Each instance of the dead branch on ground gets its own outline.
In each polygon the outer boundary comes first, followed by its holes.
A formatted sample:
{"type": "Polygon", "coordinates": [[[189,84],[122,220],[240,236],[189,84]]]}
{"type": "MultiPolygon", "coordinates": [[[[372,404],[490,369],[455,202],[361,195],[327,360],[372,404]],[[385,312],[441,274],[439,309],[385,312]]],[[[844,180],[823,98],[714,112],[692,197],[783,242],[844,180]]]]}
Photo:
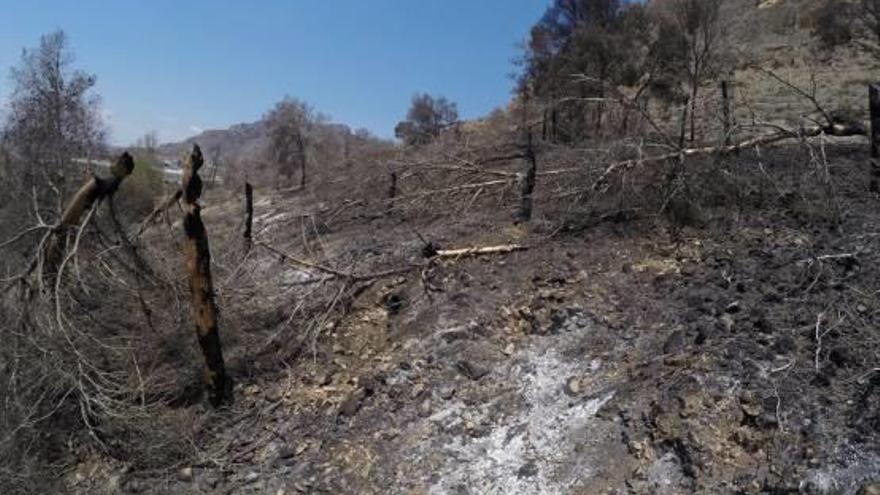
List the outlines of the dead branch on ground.
{"type": "Polygon", "coordinates": [[[182,189],[177,189],[159,205],[142,221],[133,237],[135,239],[139,238],[149,226],[153,224],[159,216],[165,212],[173,205],[178,204],[182,194],[182,189]]]}
{"type": "Polygon", "coordinates": [[[340,278],[355,282],[364,282],[404,274],[421,269],[444,258],[453,258],[458,259],[463,257],[498,254],[505,254],[528,249],[528,247],[514,244],[506,245],[474,247],[443,250],[437,250],[435,255],[430,258],[424,263],[414,263],[404,267],[363,274],[342,271],[323,265],[307,261],[288,254],[260,240],[254,244],[277,255],[286,261],[299,266],[315,270],[330,275],[319,280],[324,281],[334,278],[340,278]]]}

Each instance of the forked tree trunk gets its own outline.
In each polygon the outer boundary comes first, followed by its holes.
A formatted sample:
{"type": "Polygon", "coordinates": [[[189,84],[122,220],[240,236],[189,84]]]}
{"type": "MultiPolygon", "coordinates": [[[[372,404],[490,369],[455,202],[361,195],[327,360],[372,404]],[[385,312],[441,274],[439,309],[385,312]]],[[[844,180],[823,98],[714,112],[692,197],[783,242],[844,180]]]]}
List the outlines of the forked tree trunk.
{"type": "Polygon", "coordinates": [[[209,393],[210,402],[215,407],[232,401],[232,382],[226,373],[218,327],[218,311],[215,300],[210,268],[211,260],[207,233],[200,215],[201,206],[197,203],[202,191],[202,181],[198,174],[198,170],[203,164],[203,157],[199,145],[194,145],[193,150],[185,163],[182,182],[185,215],[183,224],[185,235],[183,253],[189,278],[192,301],[192,317],[194,321],[199,344],[204,358],[204,381],[209,393]]]}
{"type": "Polygon", "coordinates": [[[95,176],[88,180],[75,194],[68,203],[62,214],[59,224],[46,244],[43,253],[43,273],[54,276],[64,255],[65,247],[70,230],[78,226],[82,217],[96,202],[114,194],[124,179],[131,174],[134,168],[134,161],[131,155],[125,151],[110,167],[111,176],[103,178],[95,176]]]}

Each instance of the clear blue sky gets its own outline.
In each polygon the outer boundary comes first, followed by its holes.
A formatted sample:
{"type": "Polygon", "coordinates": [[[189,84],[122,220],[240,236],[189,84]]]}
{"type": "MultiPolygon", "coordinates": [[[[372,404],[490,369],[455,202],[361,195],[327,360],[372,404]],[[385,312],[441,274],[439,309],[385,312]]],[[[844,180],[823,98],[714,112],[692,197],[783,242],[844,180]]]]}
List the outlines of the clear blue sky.
{"type": "Polygon", "coordinates": [[[511,88],[512,59],[520,53],[517,48],[550,0],[286,0],[261,1],[119,0],[0,0],[0,103],[10,94],[9,68],[18,62],[22,48],[36,45],[41,34],[59,28],[66,30],[77,57],[76,65],[98,76],[97,90],[102,96],[114,144],[128,144],[150,129],[158,130],[162,141],[177,140],[196,133],[199,129],[220,128],[257,119],[275,102],[285,95],[301,98],[339,122],[369,129],[380,136],[391,137],[395,123],[405,114],[411,95],[418,90],[441,94],[458,103],[462,118],[475,118],[508,101],[511,88]]]}

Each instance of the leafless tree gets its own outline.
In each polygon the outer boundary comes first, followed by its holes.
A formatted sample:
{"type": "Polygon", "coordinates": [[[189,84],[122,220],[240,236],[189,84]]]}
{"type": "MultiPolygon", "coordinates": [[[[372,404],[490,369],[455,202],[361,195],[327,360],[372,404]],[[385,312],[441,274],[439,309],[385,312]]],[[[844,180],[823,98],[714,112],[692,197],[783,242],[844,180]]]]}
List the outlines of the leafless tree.
{"type": "Polygon", "coordinates": [[[3,130],[4,141],[15,162],[22,168],[19,175],[24,191],[48,181],[59,186],[64,178],[64,168],[68,166],[73,158],[93,156],[103,148],[106,136],[100,113],[100,99],[93,91],[96,80],[95,76],[73,68],[74,54],[69,48],[67,38],[63,31],[57,31],[41,37],[37,48],[23,50],[20,64],[11,71],[13,89],[3,130]]]}
{"type": "Polygon", "coordinates": [[[849,1],[833,0],[827,0],[814,13],[815,17],[813,33],[823,44],[827,48],[832,48],[854,42],[862,49],[875,58],[880,58],[880,0],[853,0],[849,1]]]}
{"type": "Polygon", "coordinates": [[[141,148],[149,155],[154,156],[159,144],[158,131],[152,130],[145,133],[142,137],[137,140],[136,147],[141,148]]]}
{"type": "MultiPolygon", "coordinates": [[[[862,29],[868,33],[876,45],[880,46],[880,0],[861,0],[855,12],[862,29]]],[[[878,54],[878,49],[873,51],[878,54]]]]}
{"type": "Polygon", "coordinates": [[[690,142],[696,139],[697,99],[699,95],[700,87],[716,76],[721,69],[723,36],[721,15],[720,11],[722,0],[675,0],[668,5],[668,20],[676,27],[680,37],[678,41],[682,54],[684,78],[689,90],[690,116],[690,142]]]}

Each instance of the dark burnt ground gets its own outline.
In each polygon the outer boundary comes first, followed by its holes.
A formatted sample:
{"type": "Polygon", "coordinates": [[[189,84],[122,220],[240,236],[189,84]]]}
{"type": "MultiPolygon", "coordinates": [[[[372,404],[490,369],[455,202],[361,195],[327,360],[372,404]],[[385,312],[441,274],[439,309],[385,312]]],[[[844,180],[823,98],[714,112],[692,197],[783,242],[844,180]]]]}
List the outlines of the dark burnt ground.
{"type": "MultiPolygon", "coordinates": [[[[820,186],[804,149],[787,148],[764,157],[767,182],[742,180],[730,198],[714,197],[714,190],[696,177],[692,183],[706,188],[694,194],[703,202],[704,227],[682,230],[675,242],[654,251],[676,267],[664,274],[645,274],[656,299],[665,307],[663,330],[656,334],[652,357],[645,356],[631,367],[625,389],[600,414],[625,425],[624,439],[637,467],[628,483],[629,491],[642,494],[655,489],[658,472],[671,471],[682,486],[669,488],[666,493],[854,493],[864,482],[880,478],[878,447],[880,335],[877,331],[878,200],[866,191],[866,157],[861,149],[837,149],[827,157],[833,190],[820,186]]],[[[749,156],[717,166],[736,176],[736,166],[755,167],[749,156]]]]}
{"type": "MultiPolygon", "coordinates": [[[[880,422],[880,335],[876,332],[880,201],[867,192],[867,160],[862,145],[827,149],[827,170],[806,147],[779,148],[760,157],[749,154],[723,161],[688,162],[687,192],[665,202],[661,186],[665,171],[642,173],[641,195],[611,189],[612,200],[572,206],[544,197],[537,203],[543,214],[528,226],[511,226],[506,208],[476,206],[455,217],[426,215],[415,222],[395,215],[356,215],[326,227],[312,239],[292,213],[307,210],[314,201],[273,195],[257,204],[256,235],[291,253],[313,253],[368,271],[419,261],[422,246],[414,231],[447,247],[518,242],[531,249],[507,255],[442,261],[428,271],[415,271],[356,287],[339,317],[324,321],[316,339],[303,339],[308,311],[289,321],[301,293],[290,291],[310,273],[294,270],[266,253],[249,260],[243,282],[220,291],[229,361],[236,374],[238,400],[232,410],[208,416],[191,427],[197,459],[182,471],[131,471],[115,481],[123,490],[159,493],[668,493],[853,493],[879,476],[878,429],[880,422]]],[[[229,253],[217,278],[229,277],[237,267],[229,253]]],[[[222,209],[206,213],[207,223],[228,215],[222,209]]],[[[214,233],[232,239],[233,225],[224,230],[215,225],[214,233]]]]}

